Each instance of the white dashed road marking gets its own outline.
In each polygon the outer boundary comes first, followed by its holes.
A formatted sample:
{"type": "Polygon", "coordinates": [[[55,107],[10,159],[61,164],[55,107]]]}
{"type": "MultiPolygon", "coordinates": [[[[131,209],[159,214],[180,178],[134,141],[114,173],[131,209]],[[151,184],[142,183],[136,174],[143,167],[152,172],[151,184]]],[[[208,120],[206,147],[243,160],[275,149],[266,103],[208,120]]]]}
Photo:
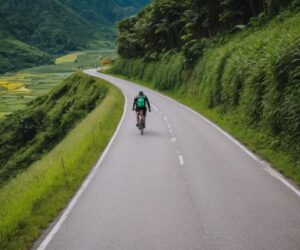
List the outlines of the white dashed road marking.
{"type": "Polygon", "coordinates": [[[229,134],[217,125],[192,109],[169,97],[161,94],[153,90],[149,89],[148,90],[182,107],[187,110],[188,110],[201,119],[205,121],[225,136],[235,144],[243,151],[253,159],[257,162],[258,162],[262,165],[264,170],[266,171],[272,176],[277,179],[293,192],[299,197],[300,197],[300,190],[297,188],[287,180],[284,176],[274,169],[267,163],[263,161],[250,150],[245,146],[243,145],[229,134]]]}
{"type": "Polygon", "coordinates": [[[178,157],[179,163],[180,165],[184,165],[184,159],[182,155],[181,155],[179,150],[178,149],[177,141],[176,137],[173,136],[173,131],[171,126],[169,122],[167,117],[163,115],[163,114],[155,105],[151,104],[151,105],[155,111],[157,111],[160,116],[166,121],[166,123],[169,133],[170,134],[172,138],[171,139],[171,143],[173,143],[175,147],[175,151],[178,157]]]}
{"type": "Polygon", "coordinates": [[[184,165],[184,160],[182,156],[180,155],[178,156],[180,165],[184,165]]]}
{"type": "Polygon", "coordinates": [[[158,112],[159,110],[157,107],[152,104],[151,103],[152,108],[158,112]]]}

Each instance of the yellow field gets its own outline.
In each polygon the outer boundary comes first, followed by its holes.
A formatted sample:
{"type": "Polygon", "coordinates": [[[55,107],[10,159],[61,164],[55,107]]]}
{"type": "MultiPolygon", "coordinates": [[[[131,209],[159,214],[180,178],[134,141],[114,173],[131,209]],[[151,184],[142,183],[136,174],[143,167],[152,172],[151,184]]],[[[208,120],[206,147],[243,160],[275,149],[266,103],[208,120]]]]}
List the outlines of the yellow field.
{"type": "Polygon", "coordinates": [[[16,82],[12,82],[5,80],[0,80],[0,87],[2,87],[9,91],[27,92],[28,92],[32,91],[31,90],[27,88],[26,88],[25,84],[16,82]]]}
{"type": "Polygon", "coordinates": [[[78,56],[84,54],[84,52],[75,52],[77,53],[73,53],[57,58],[56,57],[55,64],[59,64],[68,63],[75,62],[78,56]]]}
{"type": "Polygon", "coordinates": [[[24,86],[21,87],[16,89],[13,91],[22,92],[30,92],[32,91],[24,86]]]}
{"type": "Polygon", "coordinates": [[[25,84],[20,83],[12,82],[4,80],[0,80],[0,87],[3,87],[10,91],[12,91],[25,86],[23,85],[25,84]]]}
{"type": "Polygon", "coordinates": [[[9,114],[11,112],[0,112],[0,118],[1,118],[9,114]]]}
{"type": "Polygon", "coordinates": [[[34,74],[29,73],[25,72],[19,72],[15,74],[14,74],[13,78],[16,79],[20,80],[21,81],[27,78],[32,78],[33,75],[36,75],[34,74]]]}

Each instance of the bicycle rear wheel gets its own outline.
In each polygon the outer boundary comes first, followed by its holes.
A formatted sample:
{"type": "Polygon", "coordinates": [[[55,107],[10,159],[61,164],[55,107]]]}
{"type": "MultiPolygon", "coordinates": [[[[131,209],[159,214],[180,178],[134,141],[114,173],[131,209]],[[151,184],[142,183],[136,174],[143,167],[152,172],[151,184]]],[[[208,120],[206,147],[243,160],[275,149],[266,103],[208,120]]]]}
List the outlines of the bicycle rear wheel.
{"type": "Polygon", "coordinates": [[[144,113],[142,109],[140,112],[140,132],[142,136],[144,134],[145,122],[144,117],[144,113]]]}
{"type": "Polygon", "coordinates": [[[142,118],[141,127],[141,135],[145,134],[144,133],[145,123],[144,117],[142,118]]]}

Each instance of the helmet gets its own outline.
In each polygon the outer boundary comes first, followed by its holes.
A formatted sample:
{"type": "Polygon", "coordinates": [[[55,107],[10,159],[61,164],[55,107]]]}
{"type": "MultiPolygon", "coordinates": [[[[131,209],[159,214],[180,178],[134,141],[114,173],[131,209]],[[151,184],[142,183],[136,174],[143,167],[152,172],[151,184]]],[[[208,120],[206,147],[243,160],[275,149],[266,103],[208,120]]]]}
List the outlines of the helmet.
{"type": "Polygon", "coordinates": [[[143,91],[139,91],[139,95],[143,95],[143,91]]]}

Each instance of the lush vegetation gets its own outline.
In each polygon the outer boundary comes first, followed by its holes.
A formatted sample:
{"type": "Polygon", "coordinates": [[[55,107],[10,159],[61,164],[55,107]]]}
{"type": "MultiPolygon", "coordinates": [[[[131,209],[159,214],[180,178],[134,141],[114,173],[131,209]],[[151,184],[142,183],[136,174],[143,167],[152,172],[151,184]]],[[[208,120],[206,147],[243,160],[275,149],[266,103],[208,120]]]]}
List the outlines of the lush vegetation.
{"type": "Polygon", "coordinates": [[[24,108],[27,103],[39,96],[47,94],[63,80],[78,70],[84,68],[90,68],[99,65],[99,57],[100,53],[103,58],[110,58],[115,57],[115,49],[100,49],[93,51],[83,51],[75,53],[74,52],[59,59],[60,64],[53,64],[36,67],[17,72],[13,72],[0,75],[0,120],[11,113],[18,110],[22,113],[21,109],[24,108]],[[75,62],[66,62],[65,59],[68,59],[72,55],[77,55],[75,62]]]}
{"type": "MultiPolygon", "coordinates": [[[[136,39],[138,45],[143,45],[144,41],[137,38],[151,22],[147,22],[136,31],[133,27],[142,21],[145,16],[152,17],[154,6],[168,2],[172,11],[172,1],[154,1],[153,6],[145,9],[138,17],[125,20],[121,24],[121,31],[119,39],[119,49],[122,57],[112,69],[114,73],[121,74],[152,83],[155,88],[166,91],[172,95],[213,119],[226,128],[241,140],[274,164],[279,170],[300,184],[300,63],[300,13],[295,11],[283,11],[274,18],[253,28],[253,24],[261,18],[250,19],[250,24],[244,27],[242,32],[231,34],[226,33],[228,29],[235,24],[229,24],[225,27],[223,35],[201,37],[195,41],[196,47],[189,47],[197,53],[197,56],[193,63],[187,63],[190,58],[186,53],[185,48],[186,43],[180,40],[181,45],[177,44],[175,49],[169,46],[165,36],[161,33],[152,34],[147,32],[154,39],[161,39],[160,47],[156,48],[149,46],[142,47],[136,53],[136,48],[128,41],[125,55],[121,52],[124,48],[122,39],[129,34],[130,38],[136,39]],[[134,25],[129,30],[125,29],[124,23],[133,21],[134,25]],[[155,52],[155,57],[150,56],[155,52]]],[[[269,9],[263,16],[276,12],[280,5],[273,10],[269,9]]],[[[169,15],[165,15],[164,19],[168,20],[169,15]]],[[[274,5],[265,5],[269,8],[274,5]]]]}
{"type": "Polygon", "coordinates": [[[105,0],[89,1],[50,0],[42,1],[37,0],[15,1],[8,1],[0,0],[1,14],[3,18],[0,22],[0,27],[1,33],[10,34],[18,39],[35,46],[46,51],[55,52],[75,50],[86,46],[88,41],[92,40],[96,37],[100,37],[104,40],[111,41],[114,37],[114,30],[113,26],[115,21],[134,13],[148,1],[144,0],[110,1],[109,5],[105,0]]]}
{"type": "Polygon", "coordinates": [[[103,23],[110,24],[114,24],[118,20],[120,20],[126,16],[130,16],[136,13],[142,7],[150,1],[148,0],[112,0],[108,1],[100,0],[95,1],[83,0],[59,0],[63,3],[70,7],[78,13],[85,19],[92,23],[96,24],[103,23]]]}
{"type": "Polygon", "coordinates": [[[246,25],[253,27],[263,24],[270,18],[277,14],[281,8],[291,6],[296,9],[300,4],[299,0],[287,0],[283,1],[275,0],[188,0],[184,1],[170,0],[155,0],[137,15],[123,20],[118,25],[120,33],[118,39],[118,53],[124,58],[128,58],[143,57],[147,59],[157,59],[159,53],[171,50],[182,51],[185,56],[186,63],[193,63],[202,53],[204,48],[213,44],[227,42],[224,38],[226,33],[233,33],[246,28],[246,25]]]}
{"type": "Polygon", "coordinates": [[[58,142],[62,140],[65,136],[75,125],[98,105],[103,100],[107,93],[107,88],[99,84],[96,80],[78,73],[65,80],[62,84],[57,87],[48,95],[39,97],[29,103],[27,108],[22,110],[22,112],[17,112],[10,115],[0,123],[0,185],[1,185],[29,166],[33,162],[41,158],[43,154],[50,151],[58,142]]]}
{"type": "MultiPolygon", "coordinates": [[[[94,165],[110,139],[116,128],[122,114],[124,102],[121,92],[114,87],[101,80],[80,75],[75,79],[93,81],[92,85],[97,84],[102,88],[107,90],[107,94],[103,101],[84,119],[53,149],[47,154],[43,156],[41,160],[37,161],[30,166],[26,170],[0,189],[0,202],[1,206],[0,213],[0,249],[30,249],[32,243],[39,235],[42,229],[47,228],[50,221],[54,219],[72,196],[86,175],[94,165]]],[[[76,86],[76,81],[72,83],[76,86]]]]}
{"type": "Polygon", "coordinates": [[[0,74],[6,72],[15,70],[20,68],[27,67],[32,67],[41,64],[51,63],[51,59],[50,55],[38,49],[22,42],[11,38],[0,39],[0,74]]]}
{"type": "Polygon", "coordinates": [[[12,0],[0,0],[0,74],[5,72],[50,62],[50,54],[61,54],[68,51],[80,50],[84,48],[95,47],[95,40],[101,41],[101,45],[112,48],[115,37],[114,21],[134,13],[148,1],[146,0],[108,1],[103,0],[91,1],[47,0],[42,1],[38,0],[26,0],[22,1],[12,0]]]}

